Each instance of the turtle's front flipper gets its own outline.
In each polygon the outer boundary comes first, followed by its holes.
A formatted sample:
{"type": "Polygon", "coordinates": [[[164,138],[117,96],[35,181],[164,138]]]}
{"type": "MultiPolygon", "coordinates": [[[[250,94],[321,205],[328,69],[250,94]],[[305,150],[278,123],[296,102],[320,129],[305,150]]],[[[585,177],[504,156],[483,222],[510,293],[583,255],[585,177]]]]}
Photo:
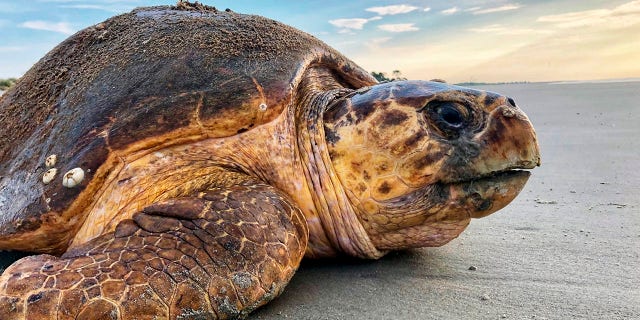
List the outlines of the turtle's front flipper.
{"type": "Polygon", "coordinates": [[[122,221],[114,232],[104,235],[68,252],[60,258],[44,255],[24,258],[8,268],[0,278],[0,319],[206,319],[242,317],[277,296],[292,276],[304,254],[308,237],[306,223],[301,213],[278,191],[266,184],[206,190],[195,197],[173,199],[149,206],[131,220],[122,221]]]}

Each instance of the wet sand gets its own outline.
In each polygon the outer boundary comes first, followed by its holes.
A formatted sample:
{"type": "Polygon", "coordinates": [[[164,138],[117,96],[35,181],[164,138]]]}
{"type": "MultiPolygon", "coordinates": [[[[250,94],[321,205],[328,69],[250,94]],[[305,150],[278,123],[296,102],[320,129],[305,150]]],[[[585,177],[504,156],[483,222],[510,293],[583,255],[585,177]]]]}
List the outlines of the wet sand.
{"type": "MultiPolygon", "coordinates": [[[[305,261],[283,295],[254,314],[251,319],[619,319],[640,319],[640,171],[637,167],[640,159],[640,82],[620,83],[538,84],[487,86],[483,88],[509,95],[526,111],[537,129],[542,151],[543,166],[535,169],[524,191],[510,206],[491,216],[474,221],[459,238],[440,248],[430,248],[393,253],[378,261],[305,261]]],[[[0,252],[0,270],[17,257],[0,252]]]]}

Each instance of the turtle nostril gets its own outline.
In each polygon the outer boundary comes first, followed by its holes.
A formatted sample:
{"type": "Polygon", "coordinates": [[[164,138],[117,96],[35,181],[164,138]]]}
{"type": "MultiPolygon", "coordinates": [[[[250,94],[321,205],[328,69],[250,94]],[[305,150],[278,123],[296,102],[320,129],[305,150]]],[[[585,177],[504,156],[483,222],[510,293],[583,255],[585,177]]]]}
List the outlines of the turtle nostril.
{"type": "Polygon", "coordinates": [[[511,98],[507,98],[507,100],[510,106],[515,107],[516,107],[516,105],[515,101],[511,98]]]}

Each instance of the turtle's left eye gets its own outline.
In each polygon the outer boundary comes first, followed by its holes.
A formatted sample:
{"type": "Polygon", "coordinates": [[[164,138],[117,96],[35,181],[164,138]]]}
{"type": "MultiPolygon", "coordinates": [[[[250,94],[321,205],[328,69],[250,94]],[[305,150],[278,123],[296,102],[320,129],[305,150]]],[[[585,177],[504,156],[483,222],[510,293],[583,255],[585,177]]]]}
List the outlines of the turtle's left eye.
{"type": "Polygon", "coordinates": [[[469,120],[469,113],[467,109],[459,103],[450,101],[430,101],[423,109],[432,124],[446,137],[452,139],[459,137],[460,133],[465,129],[469,120]]]}
{"type": "Polygon", "coordinates": [[[450,103],[443,103],[436,108],[436,111],[440,120],[444,122],[448,126],[452,128],[457,128],[461,127],[464,123],[464,118],[460,111],[454,106],[450,103]]]}

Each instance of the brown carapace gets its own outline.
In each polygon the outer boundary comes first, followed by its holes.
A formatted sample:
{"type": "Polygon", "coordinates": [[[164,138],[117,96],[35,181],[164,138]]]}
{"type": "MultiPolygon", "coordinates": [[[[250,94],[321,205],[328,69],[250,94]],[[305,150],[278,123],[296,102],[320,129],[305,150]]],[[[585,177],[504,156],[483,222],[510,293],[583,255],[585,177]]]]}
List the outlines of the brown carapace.
{"type": "Polygon", "coordinates": [[[0,277],[0,319],[209,319],[240,318],[279,295],[304,257],[327,257],[343,255],[374,259],[396,249],[442,245],[455,238],[473,219],[495,212],[515,198],[529,177],[527,170],[541,163],[533,125],[511,99],[498,94],[427,81],[402,81],[379,84],[364,70],[312,36],[271,20],[180,1],[177,6],[140,8],[78,32],[45,56],[0,101],[0,250],[18,250],[41,253],[15,262],[0,277]]]}

